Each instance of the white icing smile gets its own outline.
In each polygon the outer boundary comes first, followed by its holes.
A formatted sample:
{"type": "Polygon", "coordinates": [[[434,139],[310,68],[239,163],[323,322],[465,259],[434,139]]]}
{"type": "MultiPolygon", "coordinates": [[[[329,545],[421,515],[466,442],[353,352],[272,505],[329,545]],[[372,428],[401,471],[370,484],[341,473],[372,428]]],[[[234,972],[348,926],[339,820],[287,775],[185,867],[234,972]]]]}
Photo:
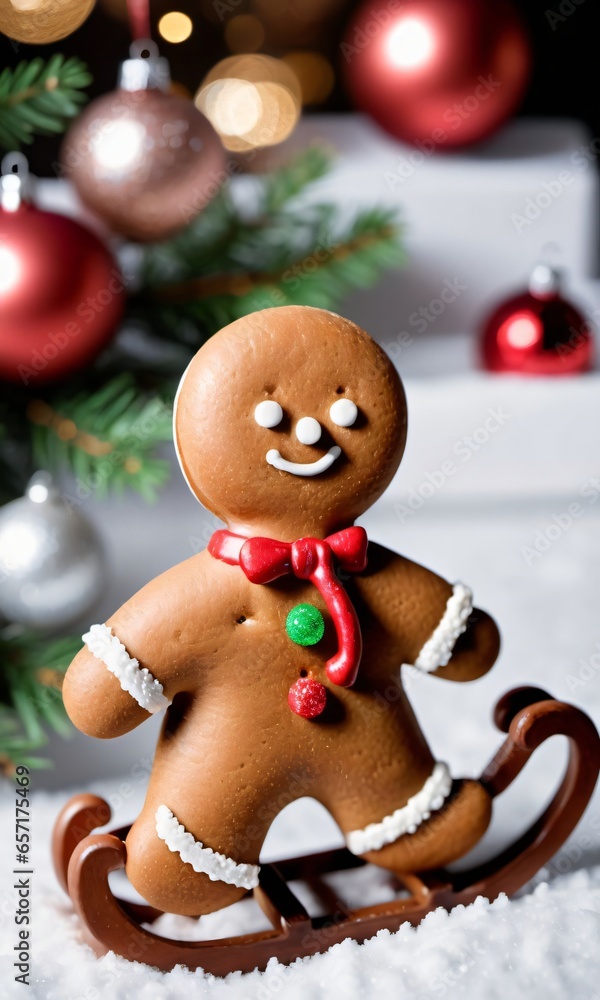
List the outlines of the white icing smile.
{"type": "Polygon", "coordinates": [[[319,459],[311,463],[301,463],[291,462],[283,458],[277,449],[272,449],[267,452],[266,457],[267,462],[277,469],[299,476],[307,476],[311,477],[319,474],[329,469],[334,462],[341,454],[341,448],[338,446],[332,446],[328,452],[319,459]]]}
{"type": "MultiPolygon", "coordinates": [[[[335,444],[318,460],[308,463],[291,462],[283,458],[278,449],[270,449],[266,455],[266,462],[278,470],[298,476],[312,477],[327,471],[340,456],[342,449],[335,444]]],[[[272,430],[282,422],[284,414],[281,406],[276,400],[268,399],[259,403],[254,409],[254,419],[259,426],[272,430]]],[[[332,422],[340,427],[351,428],[358,417],[358,408],[352,400],[345,398],[336,401],[331,405],[329,412],[332,422]]],[[[316,418],[305,415],[296,422],[295,435],[299,442],[306,445],[314,445],[320,440],[322,433],[322,426],[316,418]]]]}

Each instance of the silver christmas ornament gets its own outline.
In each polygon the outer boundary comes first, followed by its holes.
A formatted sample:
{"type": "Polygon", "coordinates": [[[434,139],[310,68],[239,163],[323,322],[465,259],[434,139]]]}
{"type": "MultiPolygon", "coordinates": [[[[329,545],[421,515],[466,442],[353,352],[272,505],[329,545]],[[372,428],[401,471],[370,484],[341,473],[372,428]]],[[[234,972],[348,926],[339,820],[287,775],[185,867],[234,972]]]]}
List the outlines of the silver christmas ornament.
{"type": "Polygon", "coordinates": [[[77,510],[69,509],[47,473],[38,473],[31,479],[24,497],[7,504],[0,509],[0,614],[10,621],[39,630],[53,631],[70,624],[91,610],[106,584],[106,566],[102,544],[94,528],[77,510]]]}

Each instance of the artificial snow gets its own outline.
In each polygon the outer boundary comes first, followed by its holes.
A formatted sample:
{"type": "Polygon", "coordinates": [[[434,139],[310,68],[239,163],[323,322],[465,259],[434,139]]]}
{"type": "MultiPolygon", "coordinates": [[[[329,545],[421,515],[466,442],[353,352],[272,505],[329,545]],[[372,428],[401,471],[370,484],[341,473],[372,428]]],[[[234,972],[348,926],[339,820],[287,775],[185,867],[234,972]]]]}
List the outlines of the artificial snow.
{"type": "MultiPolygon", "coordinates": [[[[598,1000],[600,977],[600,864],[586,870],[590,839],[582,825],[572,841],[540,875],[511,902],[504,895],[492,903],[480,898],[469,907],[459,906],[450,914],[440,910],[431,913],[416,930],[405,924],[397,933],[381,932],[361,946],[348,940],[321,955],[299,960],[286,968],[273,959],[264,973],[232,974],[223,979],[179,967],[167,974],[110,954],[97,958],[82,938],[82,929],[69,901],[57,884],[50,862],[48,834],[67,793],[33,795],[33,819],[32,968],[30,989],[14,981],[15,895],[4,875],[14,852],[12,827],[15,802],[9,787],[0,796],[2,820],[0,845],[3,873],[0,937],[0,998],[32,997],[47,1000],[172,1000],[200,998],[219,1000],[317,1000],[335,995],[346,1000],[380,997],[417,1000],[448,996],[470,1000],[504,1000],[508,997],[526,997],[530,1000],[598,1000]]],[[[184,938],[213,937],[268,926],[256,903],[248,899],[227,910],[197,920],[165,915],[154,927],[159,933],[184,938]]],[[[340,873],[332,877],[332,888],[354,905],[392,898],[387,874],[370,866],[353,873],[340,873]]],[[[106,783],[95,785],[94,790],[114,798],[116,786],[106,783]]],[[[281,814],[279,847],[288,839],[285,814],[281,814]]],[[[139,806],[140,792],[127,804],[132,816],[139,806]]],[[[305,888],[302,901],[314,910],[316,902],[305,888]]]]}

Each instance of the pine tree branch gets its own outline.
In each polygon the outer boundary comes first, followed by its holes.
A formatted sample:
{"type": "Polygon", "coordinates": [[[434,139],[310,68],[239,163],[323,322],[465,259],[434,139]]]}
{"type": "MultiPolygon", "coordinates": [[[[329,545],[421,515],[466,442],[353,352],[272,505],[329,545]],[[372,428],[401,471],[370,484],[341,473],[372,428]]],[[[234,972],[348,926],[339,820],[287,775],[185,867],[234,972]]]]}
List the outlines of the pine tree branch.
{"type": "MultiPolygon", "coordinates": [[[[371,217],[372,227],[362,232],[358,232],[339,244],[320,248],[319,256],[314,255],[287,268],[271,273],[252,272],[202,276],[182,283],[157,287],[150,295],[159,301],[171,303],[180,303],[195,299],[203,299],[219,296],[245,297],[255,290],[278,286],[292,276],[301,277],[303,268],[307,277],[309,262],[311,275],[331,268],[336,262],[347,261],[354,256],[359,257],[373,248],[396,243],[399,229],[385,216],[380,219],[371,217]]],[[[395,256],[395,262],[400,263],[403,257],[399,250],[395,256]]],[[[393,262],[390,255],[389,265],[393,262]]]]}
{"type": "Polygon", "coordinates": [[[64,710],[61,694],[63,674],[81,645],[79,636],[52,640],[41,638],[28,631],[10,626],[0,631],[0,772],[9,773],[18,763],[33,767],[52,766],[45,758],[31,755],[47,743],[47,730],[51,729],[65,737],[72,733],[71,725],[64,710]]]}
{"type": "Polygon", "coordinates": [[[262,193],[261,202],[261,210],[264,215],[274,215],[286,207],[295,198],[316,181],[327,174],[330,168],[331,158],[330,154],[322,144],[316,144],[308,147],[304,152],[297,156],[289,163],[270,173],[263,176],[261,180],[262,193]]]}
{"type": "Polygon", "coordinates": [[[270,174],[245,177],[243,204],[234,196],[231,185],[225,185],[197,219],[170,242],[145,248],[142,275],[144,289],[195,279],[201,275],[245,272],[256,269],[258,263],[261,270],[270,271],[294,261],[314,248],[313,239],[327,241],[335,211],[331,205],[299,206],[299,198],[312,183],[324,175],[330,167],[330,161],[322,146],[311,146],[293,159],[291,163],[270,174]]]}
{"type": "Polygon", "coordinates": [[[398,266],[404,261],[400,243],[401,230],[394,213],[377,209],[361,213],[351,224],[341,228],[336,207],[329,204],[306,203],[302,196],[306,188],[328,170],[329,158],[323,147],[311,147],[273,174],[245,180],[243,207],[236,203],[229,187],[225,187],[197,220],[172,242],[145,249],[142,290],[129,304],[129,318],[162,338],[196,351],[219,327],[257,308],[295,303],[334,308],[353,286],[372,287],[384,269],[398,266]]]}
{"type": "Polygon", "coordinates": [[[83,62],[76,58],[65,59],[63,55],[56,53],[47,62],[41,58],[21,62],[14,70],[7,66],[0,74],[0,145],[7,150],[17,149],[32,142],[35,134],[49,135],[62,133],[71,119],[78,114],[87,96],[81,91],[91,83],[92,78],[83,62]]]}
{"type": "MultiPolygon", "coordinates": [[[[143,289],[141,295],[130,302],[130,313],[137,321],[158,332],[162,338],[176,341],[192,350],[197,350],[206,339],[222,326],[252,311],[273,306],[296,304],[333,308],[355,287],[371,288],[386,269],[399,267],[405,259],[400,242],[400,228],[393,212],[375,209],[363,212],[341,232],[330,206],[313,206],[286,213],[285,220],[270,218],[265,226],[246,221],[244,231],[238,234],[237,256],[259,261],[266,257],[277,269],[245,270],[230,264],[227,271],[202,275],[166,284],[154,282],[143,289]],[[286,234],[294,233],[295,245],[277,244],[274,233],[279,225],[286,234]]],[[[192,246],[182,268],[172,265],[167,270],[169,274],[185,273],[193,250],[192,246]]]]}
{"type": "Polygon", "coordinates": [[[70,499],[76,504],[93,493],[100,500],[110,489],[118,493],[129,487],[140,493],[148,502],[152,502],[169,475],[169,463],[154,456],[159,443],[172,440],[172,412],[169,400],[145,394],[132,374],[125,373],[112,377],[94,391],[81,392],[73,396],[63,393],[50,402],[34,399],[27,408],[27,416],[34,428],[33,445],[34,458],[40,467],[53,469],[70,468],[76,476],[79,495],[70,499]]]}

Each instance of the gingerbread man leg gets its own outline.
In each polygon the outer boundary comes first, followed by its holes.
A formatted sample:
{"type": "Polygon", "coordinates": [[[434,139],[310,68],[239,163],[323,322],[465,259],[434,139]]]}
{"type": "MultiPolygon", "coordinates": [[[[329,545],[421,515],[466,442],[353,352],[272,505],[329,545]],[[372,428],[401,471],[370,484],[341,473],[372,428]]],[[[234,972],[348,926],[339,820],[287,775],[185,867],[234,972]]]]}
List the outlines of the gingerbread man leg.
{"type": "MultiPolygon", "coordinates": [[[[399,873],[425,870],[445,866],[467,854],[479,841],[488,827],[491,817],[491,798],[480,783],[473,780],[462,779],[452,782],[451,790],[441,807],[430,812],[428,818],[420,821],[414,830],[401,835],[390,843],[383,843],[381,847],[365,850],[369,843],[377,845],[385,836],[386,819],[374,825],[374,830],[363,828],[346,834],[349,848],[355,853],[372,863],[399,873]]],[[[411,804],[407,803],[387,816],[396,816],[403,810],[411,811],[411,804]]]]}
{"type": "Polygon", "coordinates": [[[340,826],[346,838],[348,848],[355,854],[374,864],[399,873],[421,871],[445,866],[468,853],[479,841],[488,827],[491,817],[491,798],[479,782],[465,779],[452,781],[442,765],[438,764],[420,788],[412,796],[400,795],[386,807],[382,807],[377,815],[354,809],[344,800],[327,802],[329,810],[340,826]]]}
{"type": "Polygon", "coordinates": [[[365,703],[360,717],[353,720],[346,767],[338,770],[333,762],[326,777],[322,800],[343,831],[349,851],[373,863],[397,872],[411,872],[441,867],[465,855],[482,837],[491,819],[491,798],[481,784],[472,780],[453,780],[447,765],[434,759],[404,693],[398,688],[398,701],[377,715],[377,727],[372,720],[375,710],[369,696],[359,696],[365,703]]]}
{"type": "Polygon", "coordinates": [[[212,912],[237,901],[258,884],[260,850],[275,811],[280,807],[275,798],[264,789],[260,774],[247,774],[247,785],[241,787],[238,776],[225,774],[219,781],[219,795],[215,796],[214,787],[204,773],[188,770],[185,783],[174,784],[159,767],[158,777],[153,776],[143,810],[127,836],[127,874],[131,883],[147,902],[161,910],[184,915],[200,915],[212,912]]]}

